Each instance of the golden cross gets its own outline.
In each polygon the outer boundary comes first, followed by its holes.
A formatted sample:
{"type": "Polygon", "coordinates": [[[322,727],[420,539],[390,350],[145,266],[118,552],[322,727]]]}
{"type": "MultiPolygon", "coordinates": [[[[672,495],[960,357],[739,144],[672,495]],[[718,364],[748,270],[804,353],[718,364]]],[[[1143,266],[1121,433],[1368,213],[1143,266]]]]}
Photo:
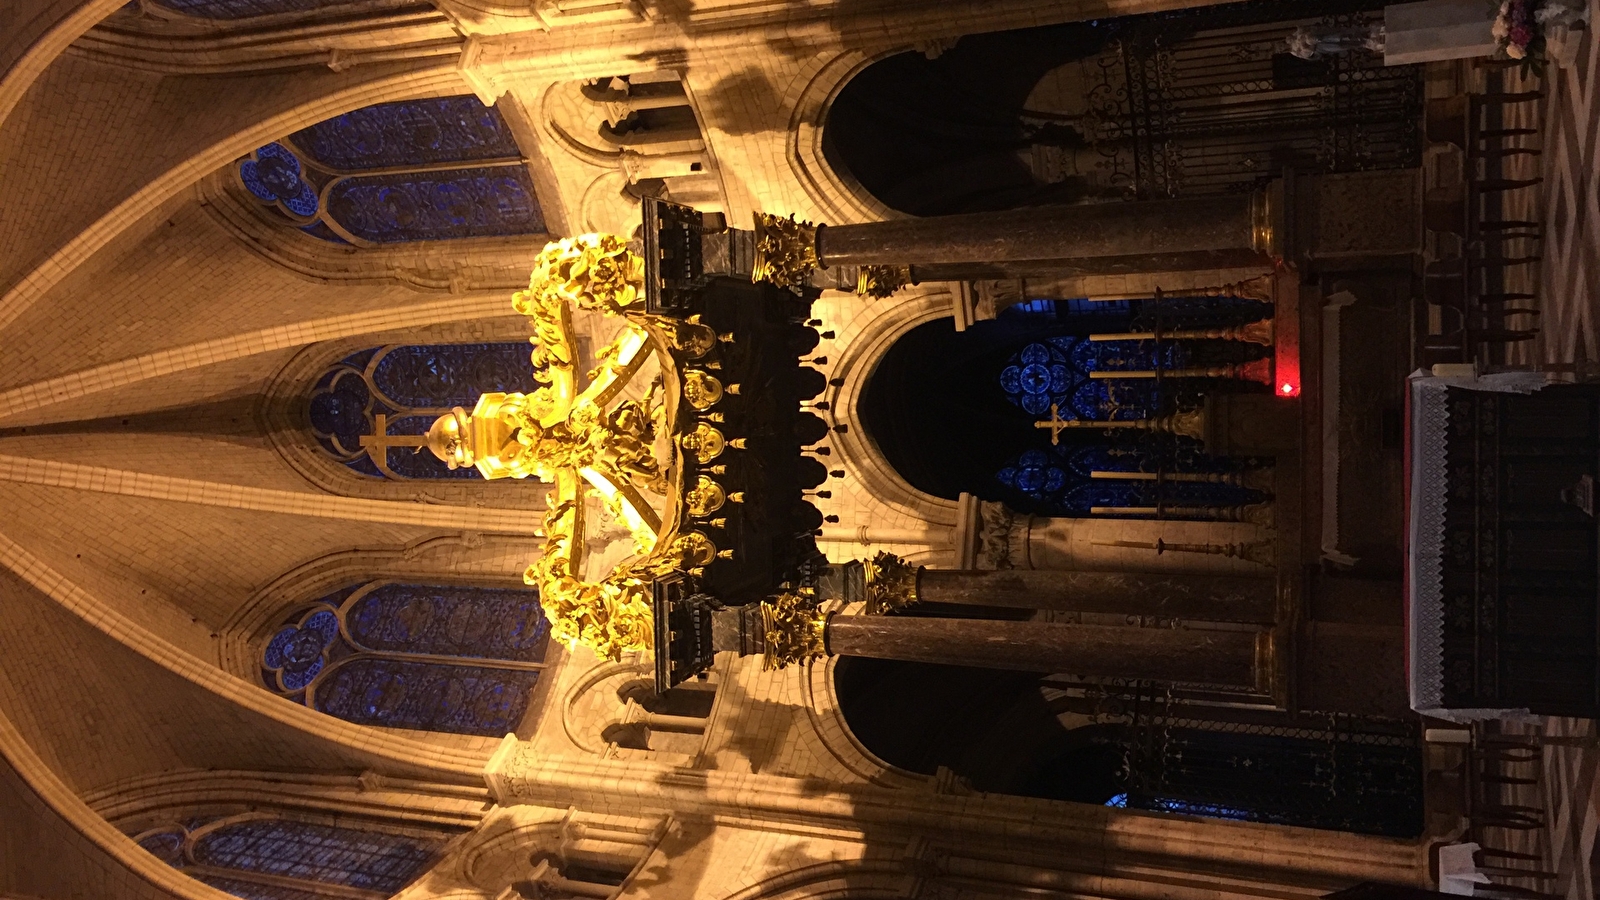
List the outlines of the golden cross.
{"type": "Polygon", "coordinates": [[[1041,429],[1049,429],[1051,433],[1051,445],[1058,445],[1060,433],[1063,429],[1076,427],[1076,423],[1070,420],[1064,420],[1060,418],[1057,403],[1050,406],[1051,419],[1034,422],[1034,427],[1041,429]]]}

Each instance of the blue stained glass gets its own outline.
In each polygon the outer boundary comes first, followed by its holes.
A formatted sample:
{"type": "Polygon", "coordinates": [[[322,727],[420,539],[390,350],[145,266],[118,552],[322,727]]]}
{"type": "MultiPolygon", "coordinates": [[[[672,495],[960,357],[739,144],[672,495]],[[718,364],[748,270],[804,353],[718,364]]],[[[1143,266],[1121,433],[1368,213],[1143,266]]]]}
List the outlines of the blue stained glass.
{"type": "Polygon", "coordinates": [[[378,832],[280,819],[263,819],[231,823],[196,837],[192,850],[195,862],[216,868],[267,875],[393,894],[417,877],[436,856],[441,846],[438,842],[378,832]]]}
{"type": "MultiPolygon", "coordinates": [[[[439,345],[409,345],[396,347],[383,354],[372,372],[373,383],[383,397],[397,408],[440,409],[461,406],[470,410],[483,392],[531,392],[538,387],[530,357],[530,346],[524,342],[439,345]]],[[[431,419],[421,427],[424,432],[431,419]]]]}
{"type": "Polygon", "coordinates": [[[369,650],[539,662],[543,662],[550,630],[535,592],[528,590],[391,584],[378,587],[356,602],[347,614],[352,642],[369,650]]]}
{"type": "Polygon", "coordinates": [[[317,192],[303,177],[303,171],[300,161],[290,150],[279,143],[272,143],[257,149],[254,160],[245,160],[239,164],[240,179],[251,193],[263,201],[280,203],[293,214],[304,217],[315,216],[319,206],[317,192]]]}
{"type": "Polygon", "coordinates": [[[378,243],[386,243],[511,235],[543,232],[545,226],[531,179],[522,165],[487,168],[469,168],[449,171],[348,177],[335,183],[328,196],[328,214],[352,235],[378,243]]]}
{"type": "Polygon", "coordinates": [[[153,0],[157,5],[176,12],[201,18],[224,20],[232,20],[287,13],[307,12],[353,4],[362,0],[153,0]]]}
{"type": "Polygon", "coordinates": [[[325,607],[311,613],[298,625],[289,625],[279,630],[269,642],[263,653],[262,661],[264,668],[274,675],[284,691],[298,691],[312,682],[325,666],[327,652],[340,634],[337,613],[325,607]]]}
{"type": "Polygon", "coordinates": [[[377,413],[388,415],[388,432],[393,435],[423,435],[440,412],[456,405],[471,409],[483,392],[530,392],[538,387],[527,342],[470,344],[412,345],[368,349],[335,364],[319,381],[309,402],[308,417],[313,434],[327,453],[355,472],[374,478],[397,477],[407,479],[472,479],[481,477],[475,468],[450,469],[430,453],[411,447],[389,447],[383,455],[388,473],[379,468],[362,445],[362,438],[375,433],[377,413]]]}
{"type": "Polygon", "coordinates": [[[1250,821],[1259,817],[1247,809],[1213,803],[1197,802],[1159,797],[1146,801],[1146,809],[1204,817],[1250,821]]]}
{"type": "Polygon", "coordinates": [[[226,893],[245,900],[329,900],[325,894],[309,889],[299,889],[278,884],[268,885],[235,878],[228,878],[209,874],[201,876],[199,880],[226,893]]]}
{"type": "Polygon", "coordinates": [[[1128,802],[1128,797],[1127,793],[1120,793],[1107,800],[1104,805],[1108,807],[1117,808],[1127,808],[1128,802]]]}
{"type": "Polygon", "coordinates": [[[181,868],[185,862],[181,853],[185,835],[176,831],[148,834],[137,841],[139,846],[174,868],[181,868]]]}
{"type": "Polygon", "coordinates": [[[1056,446],[1047,450],[1028,450],[994,474],[995,481],[1015,495],[1005,499],[1017,508],[1034,515],[1089,516],[1095,508],[1142,508],[1161,507],[1169,510],[1246,505],[1266,501],[1266,494],[1233,484],[1187,481],[1125,480],[1093,477],[1093,472],[1156,472],[1162,470],[1192,472],[1234,472],[1242,461],[1207,456],[1189,449],[1169,451],[1158,459],[1140,451],[1097,444],[1076,447],[1056,446]]]}
{"type": "Polygon", "coordinates": [[[292,134],[293,145],[322,165],[340,171],[521,158],[520,151],[500,113],[471,95],[409,100],[368,106],[324,121],[292,134]]]}
{"type": "Polygon", "coordinates": [[[331,440],[340,454],[361,453],[360,437],[373,432],[373,398],[365,380],[359,371],[341,368],[333,374],[332,379],[312,396],[309,406],[309,419],[314,432],[320,437],[331,440]]]}
{"type": "Polygon", "coordinates": [[[485,660],[527,664],[543,663],[549,643],[549,626],[535,592],[529,589],[393,583],[378,584],[351,602],[361,585],[335,591],[275,633],[262,651],[262,678],[268,687],[330,714],[363,724],[471,734],[499,735],[515,728],[525,712],[529,693],[538,680],[538,669],[477,665],[485,660]]]}
{"type": "Polygon", "coordinates": [[[348,660],[331,670],[314,689],[314,709],[360,724],[497,737],[515,729],[526,711],[530,693],[539,679],[539,671],[439,664],[380,657],[362,657],[348,660]]]}
{"type": "Polygon", "coordinates": [[[1063,336],[1027,345],[1001,370],[998,381],[1010,400],[1034,418],[1048,416],[1053,405],[1063,418],[1099,421],[1144,419],[1159,415],[1164,402],[1161,387],[1155,379],[1092,379],[1091,372],[1163,369],[1168,371],[1185,367],[1189,351],[1181,344],[1146,341],[1095,342],[1079,337],[1063,336]]]}
{"type": "Polygon", "coordinates": [[[1049,322],[1066,326],[1075,334],[1208,328],[1243,324],[1271,317],[1274,309],[1270,303],[1233,296],[1168,296],[1159,298],[1110,301],[1079,299],[1035,299],[1011,306],[1000,313],[1000,319],[1049,322]]]}

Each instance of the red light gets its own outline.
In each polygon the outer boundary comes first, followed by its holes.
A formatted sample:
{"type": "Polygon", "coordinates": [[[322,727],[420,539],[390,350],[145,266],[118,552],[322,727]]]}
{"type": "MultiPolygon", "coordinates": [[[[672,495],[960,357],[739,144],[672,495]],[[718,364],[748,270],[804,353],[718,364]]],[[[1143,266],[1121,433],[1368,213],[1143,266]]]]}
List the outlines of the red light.
{"type": "Polygon", "coordinates": [[[1281,385],[1281,392],[1286,395],[1290,395],[1294,392],[1294,388],[1292,384],[1286,382],[1281,385]]]}

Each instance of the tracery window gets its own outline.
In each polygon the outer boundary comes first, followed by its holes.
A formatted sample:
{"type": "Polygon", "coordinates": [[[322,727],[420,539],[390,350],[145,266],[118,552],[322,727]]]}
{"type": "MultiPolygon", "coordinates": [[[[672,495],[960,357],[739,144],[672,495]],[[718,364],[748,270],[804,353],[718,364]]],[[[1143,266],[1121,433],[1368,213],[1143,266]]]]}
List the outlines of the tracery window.
{"type": "Polygon", "coordinates": [[[359,724],[496,737],[514,730],[525,714],[532,690],[539,683],[549,643],[549,626],[533,590],[383,582],[369,582],[333,592],[288,617],[264,644],[260,659],[262,682],[270,689],[311,708],[359,724]]]}
{"type": "Polygon", "coordinates": [[[211,886],[246,900],[314,900],[332,895],[354,900],[384,900],[411,883],[439,856],[444,840],[297,820],[257,812],[221,818],[199,818],[134,834],[135,841],[162,861],[211,886]]]}
{"type": "MultiPolygon", "coordinates": [[[[404,242],[543,233],[545,225],[536,193],[520,151],[503,117],[471,95],[380,103],[331,118],[262,147],[238,163],[238,175],[246,190],[304,232],[327,241],[368,247],[404,242]]],[[[253,0],[203,0],[221,3],[245,3],[253,0]]]]}
{"type": "Polygon", "coordinates": [[[314,385],[308,406],[309,424],[321,450],[353,471],[372,478],[407,479],[481,479],[476,468],[452,469],[423,448],[423,436],[434,419],[458,405],[470,410],[483,392],[531,392],[537,387],[527,342],[427,345],[391,345],[358,351],[332,365],[314,385]]]}

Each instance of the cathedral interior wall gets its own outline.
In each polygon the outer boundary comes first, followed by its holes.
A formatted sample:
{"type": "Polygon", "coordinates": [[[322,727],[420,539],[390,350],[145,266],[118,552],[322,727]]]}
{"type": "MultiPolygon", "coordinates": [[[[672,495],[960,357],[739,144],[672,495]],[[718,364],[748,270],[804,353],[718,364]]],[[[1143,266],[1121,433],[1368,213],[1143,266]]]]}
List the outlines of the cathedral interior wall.
{"type": "MultiPolygon", "coordinates": [[[[526,323],[507,304],[544,234],[358,252],[307,243],[234,184],[234,162],[261,145],[345,111],[392,100],[473,92],[500,103],[527,162],[550,235],[633,228],[640,196],[666,191],[746,229],[757,210],[840,224],[899,217],[823,152],[829,104],[866,65],[909,48],[935,56],[965,32],[1170,9],[1177,0],[929,4],[535,3],[509,10],[440,0],[468,51],[354,65],[166,75],[74,51],[41,68],[7,116],[5,98],[32,75],[8,70],[0,87],[0,327],[0,508],[29,511],[21,527],[0,529],[0,713],[72,794],[93,799],[99,826],[139,823],[190,808],[298,808],[453,829],[466,834],[399,900],[534,900],[542,887],[504,895],[541,861],[570,867],[601,833],[637,848],[616,900],[797,900],[819,898],[960,900],[1019,895],[1201,898],[1316,897],[1368,871],[1397,882],[1426,880],[1415,842],[1169,816],[984,793],[941,766],[914,772],[877,757],[849,728],[831,660],[769,671],[759,658],[723,659],[697,691],[693,716],[644,703],[648,659],[600,660],[584,649],[552,649],[537,696],[511,738],[355,726],[311,711],[260,686],[261,648],[290,610],[366,578],[516,587],[534,555],[544,484],[367,483],[322,452],[304,424],[304,398],[329,364],[365,346],[526,340],[526,323]],[[677,70],[698,129],[698,179],[637,178],[626,167],[642,164],[596,138],[604,115],[580,101],[581,80],[677,70]],[[530,758],[527,795],[478,796],[493,754],[510,746],[530,758]],[[955,821],[968,839],[928,840],[955,821]]],[[[830,383],[814,408],[831,428],[819,547],[836,562],[888,551],[934,569],[969,567],[974,499],[933,496],[903,478],[853,413],[886,352],[909,330],[929,322],[974,325],[972,298],[957,283],[927,282],[882,301],[830,290],[813,307],[825,335],[812,357],[830,383]]],[[[92,837],[20,780],[13,752],[0,774],[0,893],[55,900],[103,896],[227,900],[195,880],[163,886],[104,849],[143,853],[116,835],[92,837]]],[[[1233,557],[1162,555],[1106,542],[1246,545],[1262,534],[1251,523],[1041,518],[1017,532],[1033,567],[1058,570],[1271,576],[1261,563],[1233,557]]],[[[1350,587],[1319,611],[1300,674],[1318,710],[1400,710],[1395,623],[1367,610],[1384,585],[1350,587]]],[[[1267,273],[1259,267],[1062,278],[1060,296],[1118,299],[1213,288],[1267,273]]],[[[7,41],[0,64],[22,56],[7,41]]]]}

